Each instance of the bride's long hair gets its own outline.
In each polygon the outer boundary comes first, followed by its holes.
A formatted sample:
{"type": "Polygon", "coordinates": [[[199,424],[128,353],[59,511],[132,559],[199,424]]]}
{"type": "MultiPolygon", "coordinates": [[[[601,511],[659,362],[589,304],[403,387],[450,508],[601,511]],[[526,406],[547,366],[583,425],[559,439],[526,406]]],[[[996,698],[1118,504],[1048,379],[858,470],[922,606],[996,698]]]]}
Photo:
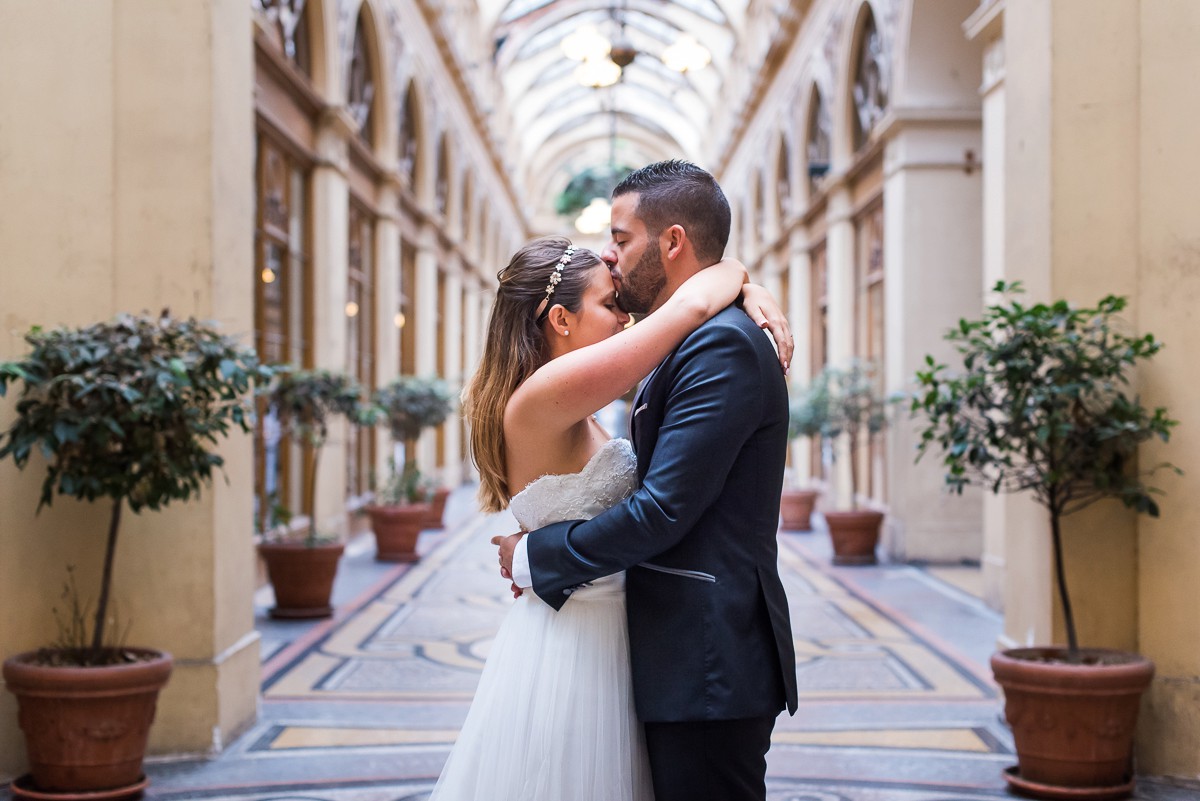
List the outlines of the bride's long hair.
{"type": "Polygon", "coordinates": [[[558,304],[573,312],[578,311],[592,268],[602,263],[594,251],[576,249],[548,301],[546,291],[558,264],[571,242],[563,237],[546,237],[531,241],[516,252],[507,266],[498,272],[499,285],[488,324],[486,341],[480,365],[463,394],[463,413],[469,425],[472,458],[481,475],[479,498],[483,511],[492,512],[507,508],[512,493],[508,485],[504,417],[505,409],[516,388],[547,361],[546,318],[549,308],[558,304]]]}

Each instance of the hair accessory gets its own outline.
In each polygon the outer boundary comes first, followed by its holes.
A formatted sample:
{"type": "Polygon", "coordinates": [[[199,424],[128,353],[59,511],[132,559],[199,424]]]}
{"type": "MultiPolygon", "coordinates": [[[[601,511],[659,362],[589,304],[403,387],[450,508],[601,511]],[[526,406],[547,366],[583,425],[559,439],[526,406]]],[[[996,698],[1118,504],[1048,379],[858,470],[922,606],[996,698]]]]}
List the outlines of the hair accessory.
{"type": "Polygon", "coordinates": [[[549,282],[545,290],[545,298],[539,303],[538,312],[539,320],[544,310],[549,308],[549,300],[553,294],[558,284],[561,282],[563,271],[566,265],[570,263],[575,252],[576,248],[572,245],[567,247],[565,251],[556,264],[553,271],[550,276],[549,282]]]}
{"type": "Polygon", "coordinates": [[[574,246],[569,246],[557,263],[551,275],[545,291],[547,299],[553,294],[558,284],[562,279],[562,274],[566,265],[571,262],[575,250],[574,246]]]}

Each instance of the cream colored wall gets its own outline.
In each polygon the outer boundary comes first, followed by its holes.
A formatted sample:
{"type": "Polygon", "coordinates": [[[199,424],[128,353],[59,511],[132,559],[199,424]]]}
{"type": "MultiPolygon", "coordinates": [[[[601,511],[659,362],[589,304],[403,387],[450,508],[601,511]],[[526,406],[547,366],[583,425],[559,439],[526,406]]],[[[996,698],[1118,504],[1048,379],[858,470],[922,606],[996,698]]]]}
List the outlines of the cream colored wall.
{"type": "MultiPolygon", "coordinates": [[[[1154,483],[1166,490],[1161,519],[1138,517],[1110,501],[1068,519],[1065,527],[1068,576],[1082,644],[1138,650],[1155,661],[1159,672],[1143,706],[1138,746],[1140,772],[1196,778],[1200,773],[1200,652],[1194,588],[1200,580],[1200,543],[1194,534],[1200,519],[1200,504],[1186,488],[1200,464],[1195,429],[1200,390],[1191,367],[1195,309],[1200,297],[1200,226],[1194,214],[1195,177],[1200,168],[1191,133],[1199,121],[1194,104],[1187,103],[1200,63],[1194,44],[1200,34],[1200,9],[1188,2],[1111,3],[1100,16],[1083,0],[1046,5],[1034,0],[1009,0],[1005,13],[1005,110],[1006,277],[1025,279],[1036,299],[1061,298],[1091,304],[1107,293],[1130,295],[1133,303],[1124,316],[1131,330],[1155,333],[1168,347],[1138,374],[1136,387],[1145,403],[1165,405],[1182,423],[1169,444],[1148,443],[1140,456],[1144,467],[1169,459],[1191,473],[1183,480],[1161,472],[1154,483]]],[[[1009,641],[1063,641],[1061,618],[1052,612],[1046,524],[1012,500],[1003,521],[1008,572],[1006,632],[1009,641]]]]}
{"type": "MultiPolygon", "coordinates": [[[[1021,52],[1022,59],[1009,58],[1006,82],[1007,168],[1007,278],[1025,278],[1034,301],[1063,297],[1078,303],[1093,303],[1107,293],[1128,294],[1137,287],[1137,20],[1136,3],[1115,4],[1102,15],[1087,13],[1088,3],[1068,1],[1049,6],[1034,2],[1007,3],[1005,41],[1009,53],[1021,52]]],[[[1098,646],[1136,648],[1136,542],[1132,515],[1107,504],[1064,521],[1065,562],[1082,643],[1098,646]]],[[[1009,519],[1006,540],[1010,572],[1023,565],[1033,568],[1013,575],[1009,600],[1025,595],[1029,575],[1041,589],[1050,583],[1045,524],[1018,531],[1009,519]]],[[[1048,632],[1043,607],[1024,610],[1019,602],[1007,608],[1007,637],[1020,643],[1031,630],[1060,642],[1065,636],[1058,616],[1048,632]]]]}
{"type": "Polygon", "coordinates": [[[1200,499],[1192,489],[1200,475],[1200,385],[1194,368],[1200,303],[1200,222],[1195,209],[1196,178],[1200,173],[1200,157],[1193,134],[1200,126],[1200,107],[1186,99],[1195,96],[1195,76],[1200,74],[1200,6],[1188,0],[1163,0],[1138,5],[1140,115],[1136,156],[1141,174],[1137,205],[1139,270],[1134,311],[1141,330],[1152,332],[1168,345],[1139,376],[1145,403],[1166,406],[1181,423],[1168,444],[1147,443],[1140,456],[1144,467],[1169,459],[1187,473],[1183,479],[1162,474],[1156,483],[1169,493],[1161,499],[1162,518],[1140,518],[1137,535],[1137,618],[1139,650],[1155,660],[1158,673],[1144,707],[1140,731],[1139,768],[1149,773],[1200,778],[1200,607],[1195,589],[1200,585],[1200,499]]]}
{"type": "MultiPolygon", "coordinates": [[[[19,357],[26,349],[19,335],[33,325],[87,324],[121,311],[155,311],[169,304],[174,313],[218,320],[229,334],[251,331],[251,68],[248,6],[235,0],[182,4],[127,0],[118,5],[31,1],[6,4],[0,29],[0,74],[46,75],[46,81],[0,81],[0,107],[6,109],[6,123],[0,131],[0,152],[19,156],[0,159],[0,248],[5,255],[0,358],[19,357]]],[[[162,512],[124,516],[114,578],[116,599],[131,628],[129,642],[170,650],[177,659],[175,674],[162,695],[151,751],[204,751],[243,728],[255,715],[256,684],[239,678],[257,665],[258,647],[252,624],[252,556],[249,533],[251,456],[249,438],[240,435],[223,444],[229,484],[219,478],[197,501],[162,512]]],[[[39,464],[19,475],[7,461],[0,468],[0,505],[7,511],[0,533],[0,605],[25,612],[7,616],[0,647],[5,655],[48,643],[55,631],[52,613],[68,565],[74,565],[83,596],[95,597],[107,508],[64,501],[35,517],[39,464]]],[[[0,772],[15,773],[23,767],[24,755],[10,695],[0,700],[0,772]]],[[[0,417],[9,419],[12,398],[0,405],[0,417]]]]}

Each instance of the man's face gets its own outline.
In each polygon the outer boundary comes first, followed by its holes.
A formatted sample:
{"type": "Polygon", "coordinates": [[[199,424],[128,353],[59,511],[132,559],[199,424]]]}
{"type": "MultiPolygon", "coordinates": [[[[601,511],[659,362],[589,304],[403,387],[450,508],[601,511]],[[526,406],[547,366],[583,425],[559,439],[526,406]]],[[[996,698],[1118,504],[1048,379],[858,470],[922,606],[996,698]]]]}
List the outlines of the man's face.
{"type": "Polygon", "coordinates": [[[621,307],[627,311],[640,314],[647,313],[667,281],[658,240],[651,239],[642,220],[636,214],[639,196],[635,193],[627,193],[613,200],[611,219],[611,240],[601,253],[601,257],[619,276],[621,307]]]}

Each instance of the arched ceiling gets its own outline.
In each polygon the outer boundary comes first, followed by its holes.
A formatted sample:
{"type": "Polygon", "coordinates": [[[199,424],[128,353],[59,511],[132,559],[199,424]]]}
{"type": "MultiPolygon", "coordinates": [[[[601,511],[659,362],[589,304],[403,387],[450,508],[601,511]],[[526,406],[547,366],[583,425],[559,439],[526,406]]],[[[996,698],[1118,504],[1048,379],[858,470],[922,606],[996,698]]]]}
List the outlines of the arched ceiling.
{"type": "Polygon", "coordinates": [[[494,47],[493,62],[504,91],[511,126],[507,138],[512,163],[520,166],[516,179],[538,217],[549,211],[556,195],[574,175],[586,169],[606,166],[610,163],[637,165],[672,156],[702,161],[703,136],[710,128],[731,60],[744,29],[747,0],[478,0],[482,25],[494,47]],[[562,52],[563,38],[590,24],[612,41],[623,37],[638,53],[615,86],[598,89],[580,86],[573,75],[579,63],[562,52]],[[705,69],[680,74],[662,62],[662,51],[686,33],[707,48],[713,60],[705,69]]]}

